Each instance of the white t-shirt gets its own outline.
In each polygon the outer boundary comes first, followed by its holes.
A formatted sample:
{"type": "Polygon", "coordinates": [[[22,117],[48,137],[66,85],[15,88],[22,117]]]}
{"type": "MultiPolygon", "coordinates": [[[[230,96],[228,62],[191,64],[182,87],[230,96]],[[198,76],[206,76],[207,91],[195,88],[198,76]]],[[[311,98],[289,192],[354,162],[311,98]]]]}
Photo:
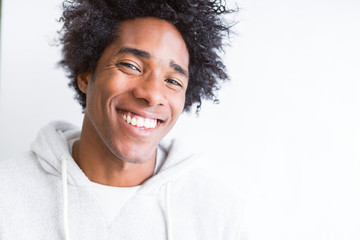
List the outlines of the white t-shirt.
{"type": "Polygon", "coordinates": [[[93,182],[92,183],[93,187],[92,189],[95,196],[98,202],[101,207],[106,218],[107,218],[109,223],[113,221],[113,220],[118,214],[123,206],[136,192],[141,186],[129,187],[116,187],[103,185],[93,182]]]}

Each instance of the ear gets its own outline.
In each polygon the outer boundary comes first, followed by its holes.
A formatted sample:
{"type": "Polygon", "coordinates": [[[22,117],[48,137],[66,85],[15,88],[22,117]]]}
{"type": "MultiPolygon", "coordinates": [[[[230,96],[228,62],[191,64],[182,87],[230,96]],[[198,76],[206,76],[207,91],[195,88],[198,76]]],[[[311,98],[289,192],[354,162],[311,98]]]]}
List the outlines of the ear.
{"type": "Polygon", "coordinates": [[[82,92],[86,94],[88,86],[90,82],[91,78],[91,74],[89,72],[86,72],[79,74],[77,78],[77,83],[79,88],[82,92]]]}

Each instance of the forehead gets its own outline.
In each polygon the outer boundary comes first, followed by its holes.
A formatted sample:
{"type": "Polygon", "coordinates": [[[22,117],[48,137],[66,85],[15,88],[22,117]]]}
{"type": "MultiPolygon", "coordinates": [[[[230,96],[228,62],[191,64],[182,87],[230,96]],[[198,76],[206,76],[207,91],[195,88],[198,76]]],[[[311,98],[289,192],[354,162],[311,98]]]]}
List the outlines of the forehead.
{"type": "Polygon", "coordinates": [[[127,47],[134,48],[148,52],[155,57],[167,58],[183,64],[187,67],[189,62],[189,56],[187,48],[182,36],[175,26],[165,20],[150,17],[146,18],[140,18],[124,21],[119,26],[117,39],[114,43],[118,48],[127,47]]]}

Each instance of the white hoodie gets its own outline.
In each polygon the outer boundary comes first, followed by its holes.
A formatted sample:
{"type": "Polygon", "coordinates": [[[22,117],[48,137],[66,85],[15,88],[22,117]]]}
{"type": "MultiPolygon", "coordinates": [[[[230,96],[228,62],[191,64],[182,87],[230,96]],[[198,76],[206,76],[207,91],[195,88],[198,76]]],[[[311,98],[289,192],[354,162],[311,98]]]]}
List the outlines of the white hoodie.
{"type": "Polygon", "coordinates": [[[243,224],[243,213],[237,200],[226,193],[212,180],[198,168],[200,156],[187,154],[184,147],[176,141],[160,144],[158,150],[165,152],[166,158],[158,173],[143,183],[136,193],[128,200],[112,222],[108,222],[102,212],[92,190],[93,185],[73,159],[69,150],[69,141],[79,137],[80,133],[74,126],[64,122],[54,122],[42,129],[32,147],[32,151],[22,156],[16,158],[0,161],[0,240],[6,240],[37,239],[56,240],[60,239],[85,240],[119,240],[195,240],[199,239],[210,240],[246,240],[243,224]]]}

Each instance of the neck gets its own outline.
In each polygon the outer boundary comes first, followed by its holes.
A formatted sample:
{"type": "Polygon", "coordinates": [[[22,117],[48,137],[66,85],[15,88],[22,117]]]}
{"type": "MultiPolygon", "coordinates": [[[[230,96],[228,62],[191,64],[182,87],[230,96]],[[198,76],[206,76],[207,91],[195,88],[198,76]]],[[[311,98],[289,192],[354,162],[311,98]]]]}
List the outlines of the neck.
{"type": "Polygon", "coordinates": [[[143,163],[129,163],[122,160],[113,155],[109,149],[103,144],[99,137],[95,138],[93,136],[88,136],[86,129],[83,127],[80,138],[81,139],[74,143],[72,154],[75,161],[89,179],[90,181],[105,185],[121,187],[131,187],[140,185],[152,176],[155,168],[156,156],[156,151],[151,159],[143,163]]]}

